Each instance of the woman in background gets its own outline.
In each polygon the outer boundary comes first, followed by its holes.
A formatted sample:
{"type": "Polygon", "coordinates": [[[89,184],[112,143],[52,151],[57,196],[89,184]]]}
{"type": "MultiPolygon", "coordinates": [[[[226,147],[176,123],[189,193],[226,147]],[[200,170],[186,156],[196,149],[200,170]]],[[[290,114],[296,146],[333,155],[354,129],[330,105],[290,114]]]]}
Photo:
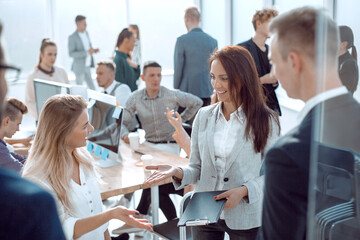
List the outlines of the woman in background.
{"type": "Polygon", "coordinates": [[[115,76],[115,81],[126,84],[130,87],[131,91],[135,91],[138,87],[136,83],[137,80],[140,76],[140,65],[134,62],[131,56],[131,53],[134,49],[136,40],[134,35],[127,27],[120,32],[115,47],[116,51],[115,52],[115,56],[113,60],[116,65],[115,76]]]}
{"type": "Polygon", "coordinates": [[[23,169],[23,176],[36,182],[52,193],[57,202],[59,215],[61,220],[64,232],[67,239],[93,240],[110,239],[109,233],[107,229],[108,221],[112,219],[118,219],[136,227],[143,228],[152,231],[152,225],[145,220],[140,219],[136,219],[132,216],[139,213],[134,210],[129,210],[123,207],[116,207],[103,212],[97,176],[96,177],[90,154],[84,148],[89,134],[94,129],[88,121],[87,105],[85,101],[81,96],[61,95],[55,95],[47,100],[40,115],[37,131],[31,151],[23,169]]]}
{"type": "Polygon", "coordinates": [[[37,121],[38,117],[33,80],[37,78],[39,79],[57,82],[64,83],[69,83],[67,74],[64,69],[56,66],[54,66],[56,60],[57,54],[57,47],[56,43],[48,38],[44,38],[41,43],[40,52],[39,62],[36,66],[33,71],[29,76],[27,81],[26,88],[25,102],[29,110],[30,115],[32,115],[37,121]]]}
{"type": "Polygon", "coordinates": [[[358,77],[359,77],[357,61],[357,53],[356,48],[354,45],[354,38],[353,33],[350,27],[346,26],[339,26],[340,38],[341,42],[339,52],[339,72],[340,78],[343,84],[352,94],[356,91],[358,83],[358,77]],[[348,50],[351,48],[351,56],[348,50]]]}
{"type": "Polygon", "coordinates": [[[140,35],[138,26],[134,24],[130,24],[128,29],[134,34],[136,40],[135,42],[135,46],[132,52],[131,51],[131,56],[133,60],[136,64],[141,65],[142,61],[141,56],[141,46],[140,35]]]}

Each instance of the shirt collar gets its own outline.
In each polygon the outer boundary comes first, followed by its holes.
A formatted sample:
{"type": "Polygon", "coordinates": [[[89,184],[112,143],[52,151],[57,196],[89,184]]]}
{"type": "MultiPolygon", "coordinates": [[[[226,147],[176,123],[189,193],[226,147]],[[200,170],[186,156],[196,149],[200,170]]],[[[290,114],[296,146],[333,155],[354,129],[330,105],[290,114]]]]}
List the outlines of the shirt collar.
{"type": "Polygon", "coordinates": [[[116,83],[114,80],[111,85],[106,89],[104,87],[104,91],[108,92],[106,93],[109,94],[114,90],[116,83]]]}
{"type": "Polygon", "coordinates": [[[6,142],[4,140],[0,139],[0,143],[6,146],[6,142]]]}
{"type": "MultiPolygon", "coordinates": [[[[246,119],[246,117],[243,111],[241,105],[237,110],[230,114],[230,118],[231,120],[232,116],[235,116],[243,125],[246,119]]],[[[223,104],[224,103],[220,102],[219,107],[219,109],[216,120],[220,119],[221,115],[222,116],[225,118],[223,113],[222,110],[222,106],[223,104]]]]}
{"type": "Polygon", "coordinates": [[[128,55],[126,53],[116,50],[116,53],[122,57],[126,59],[128,58],[128,55]]]}
{"type": "Polygon", "coordinates": [[[314,107],[321,102],[325,101],[331,98],[337,97],[337,96],[345,94],[348,92],[345,86],[343,86],[323,92],[319,94],[308,100],[305,104],[305,105],[298,115],[297,118],[297,122],[300,124],[306,116],[313,108],[314,107]]]}
{"type": "Polygon", "coordinates": [[[155,98],[151,98],[147,95],[146,88],[145,88],[141,91],[143,91],[143,99],[145,100],[149,100],[153,99],[160,98],[163,96],[163,87],[161,86],[159,91],[156,97],[155,98]]]}
{"type": "Polygon", "coordinates": [[[192,31],[196,32],[194,31],[198,32],[203,30],[200,28],[194,28],[190,30],[190,32],[194,32],[192,31]]]}

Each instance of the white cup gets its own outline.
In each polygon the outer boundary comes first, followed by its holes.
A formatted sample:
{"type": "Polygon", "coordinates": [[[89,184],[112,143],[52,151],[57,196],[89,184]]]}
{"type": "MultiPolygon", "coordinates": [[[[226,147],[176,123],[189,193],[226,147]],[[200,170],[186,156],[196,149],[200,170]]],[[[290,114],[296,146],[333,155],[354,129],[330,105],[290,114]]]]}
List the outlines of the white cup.
{"type": "Polygon", "coordinates": [[[144,170],[146,171],[150,171],[151,170],[147,170],[146,167],[147,166],[151,165],[152,163],[153,158],[152,155],[146,154],[144,155],[142,155],[141,158],[143,165],[144,170]]]}
{"type": "Polygon", "coordinates": [[[138,149],[139,149],[139,134],[136,132],[131,132],[133,133],[129,133],[128,136],[130,144],[130,148],[134,151],[138,149]]]}

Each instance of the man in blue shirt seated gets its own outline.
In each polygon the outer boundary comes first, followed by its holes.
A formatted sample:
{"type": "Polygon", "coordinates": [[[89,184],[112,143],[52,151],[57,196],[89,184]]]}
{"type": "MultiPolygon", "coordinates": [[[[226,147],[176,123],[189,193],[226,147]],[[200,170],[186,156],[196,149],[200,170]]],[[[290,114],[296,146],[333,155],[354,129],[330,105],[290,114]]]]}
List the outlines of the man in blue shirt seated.
{"type": "Polygon", "coordinates": [[[19,126],[22,121],[23,114],[26,114],[28,110],[25,104],[18,100],[14,98],[8,98],[5,103],[5,107],[2,120],[1,118],[0,135],[0,165],[2,167],[20,172],[23,164],[27,157],[16,153],[9,150],[9,146],[7,144],[4,140],[4,137],[11,138],[15,133],[15,132],[19,130],[19,126]]]}
{"type": "MultiPolygon", "coordinates": [[[[58,240],[66,240],[59,220],[55,203],[51,195],[38,186],[28,181],[23,179],[17,174],[0,167],[0,211],[1,215],[0,222],[0,239],[6,240],[9,239],[15,240],[26,239],[32,239],[43,240],[47,239],[58,240]]],[[[0,43],[0,107],[3,106],[3,101],[7,91],[7,87],[5,77],[5,70],[12,67],[5,64],[4,54],[0,43]]],[[[2,107],[0,109],[0,120],[2,115],[2,107]]],[[[0,22],[0,37],[1,35],[2,26],[0,22]]],[[[3,157],[3,154],[0,154],[0,161],[3,157]]]]}

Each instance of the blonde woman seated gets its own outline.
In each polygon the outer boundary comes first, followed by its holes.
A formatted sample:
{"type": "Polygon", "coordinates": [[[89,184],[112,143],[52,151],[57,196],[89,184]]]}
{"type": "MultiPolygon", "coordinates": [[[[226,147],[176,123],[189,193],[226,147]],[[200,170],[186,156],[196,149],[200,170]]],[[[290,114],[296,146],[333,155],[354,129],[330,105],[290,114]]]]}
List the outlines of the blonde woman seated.
{"type": "Polygon", "coordinates": [[[38,119],[38,115],[36,107],[36,103],[34,87],[33,81],[37,78],[39,79],[57,82],[62,83],[69,83],[68,77],[66,71],[62,68],[54,66],[56,60],[57,54],[57,47],[56,43],[48,38],[44,38],[41,43],[40,51],[39,62],[35,67],[33,71],[29,76],[27,81],[26,88],[25,102],[29,110],[29,114],[37,120],[38,119]]]}
{"type": "Polygon", "coordinates": [[[123,207],[116,207],[103,212],[101,198],[97,180],[92,162],[92,158],[84,148],[88,135],[94,129],[88,121],[87,105],[81,96],[61,95],[55,95],[47,100],[40,115],[37,131],[29,156],[23,168],[23,176],[38,183],[53,194],[57,202],[59,215],[61,220],[64,232],[67,239],[95,240],[102,239],[111,239],[107,228],[109,219],[119,219],[133,226],[146,229],[152,232],[152,225],[145,220],[141,219],[137,219],[132,215],[138,215],[137,211],[127,209],[123,207]]]}

